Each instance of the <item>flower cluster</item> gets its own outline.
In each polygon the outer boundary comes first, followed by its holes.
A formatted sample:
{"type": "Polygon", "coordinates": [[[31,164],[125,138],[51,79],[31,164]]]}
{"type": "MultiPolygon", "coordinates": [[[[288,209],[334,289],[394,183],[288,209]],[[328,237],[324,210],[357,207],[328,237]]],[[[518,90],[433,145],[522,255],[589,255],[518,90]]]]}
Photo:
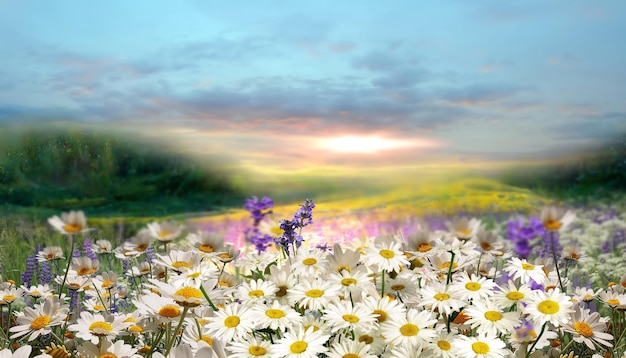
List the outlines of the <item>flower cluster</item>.
{"type": "Polygon", "coordinates": [[[284,219],[280,221],[280,228],[282,231],[282,235],[274,240],[276,244],[288,257],[291,253],[295,254],[297,249],[302,245],[304,239],[301,233],[301,229],[313,223],[312,216],[313,216],[312,211],[315,207],[314,202],[310,199],[306,199],[305,203],[297,210],[292,220],[284,219]]]}
{"type": "Polygon", "coordinates": [[[262,233],[259,229],[259,225],[266,216],[272,214],[272,210],[274,206],[273,200],[268,197],[263,197],[260,201],[256,196],[246,200],[244,207],[250,213],[250,217],[253,219],[253,223],[252,227],[246,229],[245,234],[247,239],[255,248],[259,253],[265,251],[273,242],[274,238],[268,233],[262,233]]]}
{"type": "MultiPolygon", "coordinates": [[[[539,257],[532,252],[524,258],[511,252],[511,243],[502,239],[499,231],[486,231],[477,218],[453,219],[446,230],[432,230],[424,226],[406,236],[391,234],[362,237],[343,247],[336,243],[328,250],[297,242],[304,227],[312,224],[313,201],[306,200],[291,220],[283,220],[285,247],[280,242],[275,251],[244,250],[243,254],[216,232],[194,231],[187,233],[175,222],[152,223],[115,249],[108,240],[98,240],[79,257],[72,257],[72,248],[64,255],[55,249],[44,248],[39,256],[53,267],[52,284],[0,282],[0,305],[9,315],[0,323],[2,348],[14,349],[13,356],[62,357],[222,357],[357,358],[426,357],[441,358],[554,357],[563,354],[585,358],[600,354],[620,356],[626,351],[624,316],[626,309],[626,284],[612,284],[594,289],[574,284],[574,273],[585,265],[585,245],[572,250],[571,241],[576,235],[585,236],[582,227],[596,225],[582,214],[581,225],[568,232],[565,223],[572,215],[554,216],[541,223],[546,231],[559,232],[565,247],[560,253],[552,246],[552,257],[539,257]],[[157,250],[155,242],[170,243],[169,249],[157,250]],[[57,262],[67,256],[67,270],[57,262]]],[[[62,234],[75,238],[85,232],[86,221],[80,221],[80,228],[67,225],[61,219],[52,221],[62,234]]]]}

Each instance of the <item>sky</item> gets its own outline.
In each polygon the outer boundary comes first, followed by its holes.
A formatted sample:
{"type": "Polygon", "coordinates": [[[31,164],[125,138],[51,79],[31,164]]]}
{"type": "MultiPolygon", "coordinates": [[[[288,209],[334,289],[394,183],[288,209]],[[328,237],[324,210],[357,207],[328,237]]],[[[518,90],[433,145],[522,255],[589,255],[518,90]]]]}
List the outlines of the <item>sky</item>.
{"type": "Polygon", "coordinates": [[[526,1],[510,2],[445,0],[435,1],[110,1],[105,2],[0,0],[0,124],[37,125],[44,122],[128,131],[151,140],[172,142],[187,151],[225,158],[243,168],[290,171],[306,168],[351,170],[355,168],[398,167],[442,163],[489,163],[539,160],[562,156],[626,131],[626,45],[626,1],[526,1]]]}

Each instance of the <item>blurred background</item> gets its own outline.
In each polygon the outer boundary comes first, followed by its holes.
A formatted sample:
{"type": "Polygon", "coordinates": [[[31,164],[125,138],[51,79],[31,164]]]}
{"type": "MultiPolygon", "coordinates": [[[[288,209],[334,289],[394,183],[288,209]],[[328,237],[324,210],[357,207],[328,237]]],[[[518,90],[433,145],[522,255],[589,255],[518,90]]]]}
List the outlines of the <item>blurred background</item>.
{"type": "Polygon", "coordinates": [[[0,202],[4,214],[20,214],[39,220],[62,211],[81,209],[93,218],[203,217],[240,210],[246,197],[268,196],[291,210],[307,198],[314,199],[322,212],[381,210],[399,210],[413,215],[500,212],[526,212],[547,203],[589,203],[622,200],[626,184],[626,105],[624,95],[626,51],[621,38],[626,31],[626,5],[623,1],[551,3],[532,1],[522,3],[393,1],[384,3],[271,1],[260,4],[247,2],[183,1],[156,4],[148,1],[92,3],[0,1],[0,202]]]}

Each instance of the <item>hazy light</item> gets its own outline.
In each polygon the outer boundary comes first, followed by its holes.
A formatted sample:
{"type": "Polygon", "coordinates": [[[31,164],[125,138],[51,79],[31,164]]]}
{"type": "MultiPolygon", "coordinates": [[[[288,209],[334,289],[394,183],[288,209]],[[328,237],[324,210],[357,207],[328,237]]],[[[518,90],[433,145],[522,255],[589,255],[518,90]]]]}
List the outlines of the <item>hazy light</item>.
{"type": "Polygon", "coordinates": [[[402,140],[399,139],[385,138],[378,136],[353,136],[345,136],[324,138],[319,140],[319,147],[330,151],[342,153],[375,153],[383,151],[414,147],[432,146],[426,142],[402,140]]]}

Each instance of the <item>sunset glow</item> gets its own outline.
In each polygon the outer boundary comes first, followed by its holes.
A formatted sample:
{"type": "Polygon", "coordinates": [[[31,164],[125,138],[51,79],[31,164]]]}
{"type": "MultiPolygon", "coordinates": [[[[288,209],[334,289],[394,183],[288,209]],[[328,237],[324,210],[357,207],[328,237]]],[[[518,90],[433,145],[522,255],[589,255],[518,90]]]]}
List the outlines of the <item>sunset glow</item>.
{"type": "Polygon", "coordinates": [[[341,136],[337,137],[333,137],[320,140],[319,143],[320,148],[339,153],[376,153],[384,151],[423,146],[425,146],[425,143],[389,138],[385,138],[378,136],[341,136]]]}

